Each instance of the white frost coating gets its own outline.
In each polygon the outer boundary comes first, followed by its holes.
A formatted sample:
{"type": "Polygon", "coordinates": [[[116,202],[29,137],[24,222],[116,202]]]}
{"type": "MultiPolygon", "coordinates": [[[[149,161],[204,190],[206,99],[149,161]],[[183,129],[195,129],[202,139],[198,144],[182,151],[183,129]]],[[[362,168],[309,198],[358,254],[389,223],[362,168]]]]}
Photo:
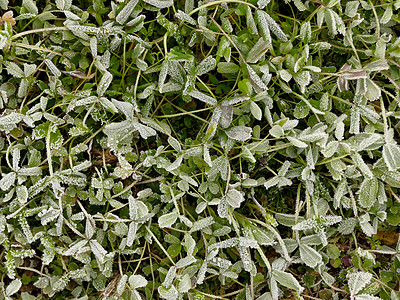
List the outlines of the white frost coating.
{"type": "Polygon", "coordinates": [[[252,128],[251,127],[241,126],[236,126],[226,131],[226,133],[231,139],[244,142],[245,141],[251,138],[252,130],[252,128]]]}
{"type": "Polygon", "coordinates": [[[268,88],[265,84],[253,69],[250,65],[246,65],[248,73],[249,73],[249,79],[253,87],[257,93],[268,90],[268,88]]]}
{"type": "Polygon", "coordinates": [[[197,76],[200,76],[216,68],[216,60],[211,55],[207,57],[196,67],[195,72],[197,76]]]}
{"type": "Polygon", "coordinates": [[[116,21],[121,25],[125,23],[133,11],[139,0],[130,0],[119,13],[116,18],[116,21]]]}
{"type": "Polygon", "coordinates": [[[188,93],[188,94],[194,98],[195,98],[212,106],[214,106],[217,104],[217,100],[212,97],[205,94],[196,90],[194,90],[188,93]]]}
{"type": "Polygon", "coordinates": [[[103,96],[106,90],[107,90],[111,83],[113,78],[112,74],[110,72],[106,71],[103,75],[103,76],[100,81],[97,88],[97,92],[99,96],[103,96]]]}
{"type": "Polygon", "coordinates": [[[186,22],[194,26],[198,25],[197,24],[197,23],[194,19],[184,12],[180,10],[178,10],[178,11],[175,15],[176,17],[182,21],[186,22]]]}
{"type": "Polygon", "coordinates": [[[353,296],[355,295],[360,291],[370,282],[372,278],[372,274],[371,273],[363,272],[354,272],[356,273],[351,273],[347,275],[348,280],[348,284],[351,295],[353,296]]]}
{"type": "Polygon", "coordinates": [[[167,8],[173,5],[173,0],[145,0],[143,1],[154,6],[161,9],[163,8],[167,8]]]}

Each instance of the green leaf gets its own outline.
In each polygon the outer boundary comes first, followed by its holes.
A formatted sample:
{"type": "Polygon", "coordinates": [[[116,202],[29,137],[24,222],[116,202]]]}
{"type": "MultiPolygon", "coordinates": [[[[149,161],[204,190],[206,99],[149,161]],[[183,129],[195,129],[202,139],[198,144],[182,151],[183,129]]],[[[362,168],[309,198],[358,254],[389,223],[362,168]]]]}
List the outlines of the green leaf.
{"type": "Polygon", "coordinates": [[[249,159],[250,162],[255,163],[256,163],[256,159],[255,158],[251,152],[245,144],[242,148],[242,153],[245,158],[249,159]]]}
{"type": "Polygon", "coordinates": [[[226,195],[226,199],[229,204],[233,207],[235,208],[239,208],[242,201],[243,203],[244,199],[241,193],[238,191],[234,189],[230,189],[226,195]]]}
{"type": "Polygon", "coordinates": [[[111,83],[113,78],[112,74],[110,72],[106,71],[103,75],[97,87],[97,93],[99,96],[103,96],[106,90],[107,90],[111,83]]]}
{"type": "Polygon", "coordinates": [[[307,148],[308,146],[307,144],[301,141],[296,138],[289,136],[286,137],[292,145],[298,148],[307,148]]]}
{"type": "Polygon", "coordinates": [[[172,212],[167,214],[166,214],[159,217],[158,222],[159,226],[162,228],[167,227],[171,227],[176,221],[178,216],[177,212],[172,212]]]}
{"type": "Polygon", "coordinates": [[[302,292],[304,289],[299,283],[293,275],[289,273],[282,271],[277,270],[273,270],[272,273],[273,278],[279,283],[284,286],[290,289],[292,289],[299,292],[302,292]]]}
{"type": "Polygon", "coordinates": [[[307,266],[314,268],[318,265],[322,263],[322,256],[313,248],[307,245],[302,244],[301,243],[299,247],[300,251],[300,257],[307,266]]]}
{"type": "Polygon", "coordinates": [[[391,171],[395,171],[400,168],[400,150],[397,144],[388,143],[383,146],[383,148],[382,155],[387,166],[390,172],[391,171]]]}
{"type": "Polygon", "coordinates": [[[144,287],[148,284],[148,281],[141,275],[131,275],[129,278],[129,283],[131,287],[131,288],[135,289],[139,288],[144,287]]]}
{"type": "Polygon", "coordinates": [[[22,283],[20,279],[16,279],[7,285],[5,292],[6,296],[8,296],[8,297],[18,292],[22,285],[22,283]]]}
{"type": "Polygon", "coordinates": [[[260,107],[253,101],[251,101],[250,104],[250,110],[255,119],[260,120],[262,119],[262,111],[260,107]]]}
{"type": "Polygon", "coordinates": [[[377,197],[378,189],[378,181],[375,176],[371,178],[366,178],[362,183],[360,189],[359,202],[362,207],[366,208],[370,208],[375,202],[377,197]]]}
{"type": "Polygon", "coordinates": [[[294,115],[297,119],[301,119],[306,117],[309,113],[310,109],[307,104],[303,101],[300,101],[296,106],[294,110],[294,115]]]}

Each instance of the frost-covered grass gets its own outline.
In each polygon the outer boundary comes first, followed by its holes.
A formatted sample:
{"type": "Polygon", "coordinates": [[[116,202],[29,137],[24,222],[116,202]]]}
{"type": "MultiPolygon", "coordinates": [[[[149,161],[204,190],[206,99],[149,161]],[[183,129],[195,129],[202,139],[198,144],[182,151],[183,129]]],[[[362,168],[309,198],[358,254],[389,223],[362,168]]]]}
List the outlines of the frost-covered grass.
{"type": "Polygon", "coordinates": [[[400,83],[400,1],[292,0],[221,0],[211,1],[177,0],[77,0],[23,1],[0,0],[0,173],[0,279],[0,298],[29,300],[46,298],[59,299],[314,299],[399,300],[400,245],[399,241],[400,203],[399,93],[400,83]]]}

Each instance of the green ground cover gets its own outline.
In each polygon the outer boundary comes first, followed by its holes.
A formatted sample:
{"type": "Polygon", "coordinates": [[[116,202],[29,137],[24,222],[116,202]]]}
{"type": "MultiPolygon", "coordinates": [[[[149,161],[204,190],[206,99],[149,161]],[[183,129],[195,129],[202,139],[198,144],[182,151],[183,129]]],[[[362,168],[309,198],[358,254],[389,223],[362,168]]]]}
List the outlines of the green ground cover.
{"type": "Polygon", "coordinates": [[[400,244],[399,239],[400,205],[399,91],[400,87],[400,0],[320,0],[185,0],[76,0],[0,0],[0,276],[0,299],[260,299],[313,299],[400,300],[400,244]]]}

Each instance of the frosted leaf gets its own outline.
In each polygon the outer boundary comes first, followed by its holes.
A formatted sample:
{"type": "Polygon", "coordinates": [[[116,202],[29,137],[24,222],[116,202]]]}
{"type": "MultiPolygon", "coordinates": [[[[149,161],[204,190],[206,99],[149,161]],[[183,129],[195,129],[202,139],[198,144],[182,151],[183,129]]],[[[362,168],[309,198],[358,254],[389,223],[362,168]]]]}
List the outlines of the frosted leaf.
{"type": "Polygon", "coordinates": [[[67,256],[71,256],[74,255],[88,243],[88,241],[86,240],[81,240],[68,249],[69,250],[64,251],[63,255],[67,256]]]}
{"type": "Polygon", "coordinates": [[[183,159],[183,155],[179,155],[177,159],[166,168],[164,169],[169,172],[174,170],[178,168],[179,168],[179,167],[182,163],[183,159]]]}
{"type": "Polygon", "coordinates": [[[318,265],[322,263],[322,256],[313,248],[307,245],[302,244],[301,243],[299,247],[300,251],[300,256],[304,263],[308,266],[314,268],[318,265]]]}
{"type": "Polygon", "coordinates": [[[131,220],[136,220],[138,216],[138,206],[136,202],[136,201],[133,196],[129,196],[128,200],[129,206],[129,216],[131,220]]]}
{"type": "MultiPolygon", "coordinates": [[[[357,149],[358,148],[359,151],[366,150],[376,150],[370,148],[371,146],[375,148],[376,143],[377,143],[381,144],[382,140],[383,140],[382,135],[374,133],[368,134],[364,134],[358,135],[363,138],[359,141],[357,149]]],[[[384,152],[383,155],[384,157],[384,152]]]]}
{"type": "MultiPolygon", "coordinates": [[[[380,299],[382,298],[378,297],[372,295],[366,294],[360,294],[354,297],[355,300],[382,300],[380,299]]],[[[392,295],[392,299],[395,299],[397,298],[393,298],[393,297],[392,295]]],[[[395,295],[396,297],[398,296],[396,295],[395,295]]]]}
{"type": "Polygon", "coordinates": [[[261,120],[262,116],[262,111],[260,107],[253,101],[251,101],[250,104],[250,110],[254,118],[258,120],[261,120]]]}
{"type": "Polygon", "coordinates": [[[253,35],[257,35],[258,33],[257,27],[253,16],[253,13],[249,6],[246,6],[246,20],[247,26],[250,31],[253,35]]]}
{"type": "Polygon", "coordinates": [[[181,178],[190,184],[196,187],[198,187],[198,183],[192,178],[186,175],[183,175],[182,173],[180,174],[179,175],[180,179],[181,178]]]}
{"type": "Polygon", "coordinates": [[[4,11],[8,9],[8,4],[9,0],[0,0],[0,6],[4,11]]]}
{"type": "Polygon", "coordinates": [[[121,25],[125,23],[133,11],[139,0],[130,0],[123,8],[118,14],[116,17],[116,21],[121,25]]]}
{"type": "Polygon", "coordinates": [[[213,236],[219,237],[222,236],[229,234],[231,232],[231,228],[228,226],[224,226],[218,229],[213,232],[213,236]]]}
{"type": "Polygon", "coordinates": [[[364,69],[371,72],[386,70],[387,70],[390,68],[385,58],[381,58],[381,59],[376,60],[369,63],[362,68],[364,69]]]}
{"type": "Polygon", "coordinates": [[[57,0],[55,1],[57,8],[57,9],[62,10],[66,10],[70,9],[70,8],[72,4],[72,0],[57,0]]]}
{"type": "Polygon", "coordinates": [[[242,148],[242,152],[244,157],[248,159],[249,159],[250,162],[255,163],[256,163],[256,159],[255,158],[247,146],[244,145],[242,148]]]}
{"type": "Polygon", "coordinates": [[[244,102],[250,100],[250,97],[246,96],[238,96],[240,97],[236,97],[225,100],[221,102],[221,106],[229,106],[244,102]]]}
{"type": "Polygon", "coordinates": [[[101,262],[99,263],[104,263],[105,255],[106,257],[107,252],[100,244],[97,240],[90,240],[89,243],[91,249],[96,258],[101,262]]]}
{"type": "Polygon", "coordinates": [[[292,145],[298,148],[307,148],[308,146],[307,144],[301,141],[296,138],[289,136],[286,137],[292,145]]]}
{"type": "Polygon", "coordinates": [[[345,13],[348,17],[353,18],[356,16],[358,7],[360,3],[359,1],[350,1],[346,3],[345,13]]]}
{"type": "Polygon", "coordinates": [[[341,182],[338,184],[334,197],[334,207],[335,209],[339,208],[340,202],[343,197],[343,196],[347,194],[347,190],[348,186],[347,181],[344,177],[341,182]]]}
{"type": "Polygon", "coordinates": [[[120,279],[117,286],[116,291],[118,296],[121,296],[125,289],[128,277],[128,275],[124,274],[120,279]]]}
{"type": "Polygon", "coordinates": [[[198,273],[197,278],[197,284],[202,284],[205,278],[206,273],[207,269],[207,261],[205,260],[201,266],[198,273]]]}
{"type": "Polygon", "coordinates": [[[103,75],[97,87],[97,93],[99,96],[103,96],[105,92],[108,88],[112,81],[113,77],[111,73],[107,71],[103,74],[103,75]]]}
{"type": "Polygon", "coordinates": [[[236,73],[239,71],[239,67],[237,64],[230,62],[219,62],[217,65],[217,71],[220,73],[224,73],[231,74],[236,73]]]}
{"type": "Polygon", "coordinates": [[[173,0],[145,0],[143,1],[151,5],[161,9],[163,8],[167,8],[173,5],[173,0]]]}
{"type": "Polygon", "coordinates": [[[324,15],[325,21],[329,30],[330,34],[334,36],[337,35],[338,31],[337,30],[337,26],[336,19],[332,10],[330,9],[325,9],[324,11],[324,15]]]}
{"type": "Polygon", "coordinates": [[[343,220],[342,220],[338,227],[338,230],[341,234],[346,235],[350,234],[354,231],[355,227],[358,223],[358,220],[355,218],[351,218],[343,220]]]}
{"type": "Polygon", "coordinates": [[[215,69],[216,65],[216,60],[211,55],[202,60],[202,62],[196,67],[195,72],[196,76],[200,76],[207,73],[212,70],[215,69]]]}
{"type": "Polygon", "coordinates": [[[359,107],[352,107],[350,111],[350,124],[349,133],[356,134],[358,134],[360,131],[360,112],[358,108],[359,107]]]}
{"type": "Polygon", "coordinates": [[[205,94],[196,90],[192,90],[194,91],[190,91],[188,94],[194,98],[206,103],[207,104],[212,105],[210,106],[214,106],[217,104],[217,100],[216,100],[212,97],[205,94]]]}
{"type": "Polygon", "coordinates": [[[179,260],[176,264],[176,268],[183,268],[188,266],[191,265],[197,261],[197,260],[193,255],[189,255],[179,260]]]}
{"type": "Polygon", "coordinates": [[[373,174],[371,170],[367,164],[364,161],[362,157],[359,153],[354,153],[356,154],[351,155],[351,157],[354,163],[365,177],[370,178],[374,177],[373,176],[373,174]]]}
{"type": "Polygon", "coordinates": [[[176,14],[175,12],[175,17],[176,17],[180,20],[188,23],[194,26],[198,25],[197,24],[195,20],[187,14],[184,12],[180,10],[178,10],[176,14]]]}
{"type": "Polygon", "coordinates": [[[146,139],[149,137],[157,135],[157,132],[153,129],[152,128],[141,124],[137,122],[134,122],[133,125],[135,128],[139,133],[142,138],[146,139]]]}
{"type": "Polygon", "coordinates": [[[191,279],[189,274],[184,274],[182,278],[179,282],[178,287],[178,291],[181,293],[187,293],[192,287],[191,279]]]}
{"type": "Polygon", "coordinates": [[[0,181],[0,187],[3,191],[7,191],[14,183],[16,178],[16,173],[12,172],[9,173],[3,176],[3,177],[0,181]]]}
{"type": "Polygon", "coordinates": [[[257,1],[257,5],[258,5],[260,9],[264,9],[268,4],[270,1],[271,0],[259,0],[257,1]]]}
{"type": "Polygon", "coordinates": [[[309,71],[303,71],[299,73],[297,73],[294,75],[294,79],[299,86],[302,93],[306,93],[305,92],[306,87],[310,84],[311,80],[311,76],[309,71]]]}
{"type": "Polygon", "coordinates": [[[292,79],[292,75],[285,69],[282,69],[278,71],[279,77],[286,82],[288,82],[292,79]]]}
{"type": "Polygon", "coordinates": [[[297,291],[301,293],[304,289],[299,283],[293,275],[289,273],[283,271],[277,270],[273,270],[272,272],[272,276],[277,282],[286,287],[297,291]]]}
{"type": "Polygon", "coordinates": [[[353,296],[357,294],[360,291],[371,281],[372,277],[373,277],[371,273],[363,272],[353,272],[355,273],[350,273],[347,275],[350,294],[353,296]]]}
{"type": "Polygon", "coordinates": [[[171,136],[169,137],[168,138],[168,142],[172,147],[175,151],[180,152],[182,150],[179,141],[171,136]]]}
{"type": "Polygon", "coordinates": [[[312,32],[311,31],[311,25],[309,21],[304,23],[303,23],[300,29],[300,35],[299,33],[300,38],[304,43],[308,43],[311,39],[312,32]]]}
{"type": "Polygon", "coordinates": [[[172,284],[172,283],[176,276],[176,268],[177,267],[173,266],[168,270],[168,272],[165,278],[163,283],[161,284],[167,288],[169,288],[172,284]]]}
{"type": "Polygon", "coordinates": [[[380,116],[375,110],[368,107],[364,105],[359,105],[358,107],[360,114],[366,117],[374,123],[377,123],[380,117],[380,116]]]}
{"type": "Polygon", "coordinates": [[[365,94],[365,97],[370,101],[374,101],[380,98],[381,94],[381,90],[377,84],[370,79],[368,77],[366,80],[366,84],[367,90],[365,94]]]}
{"type": "Polygon", "coordinates": [[[204,146],[203,154],[203,158],[204,160],[208,165],[208,166],[212,167],[213,164],[212,163],[211,157],[209,152],[209,148],[206,143],[204,146]]]}
{"type": "Polygon", "coordinates": [[[273,177],[266,182],[265,181],[264,185],[267,190],[272,187],[276,185],[278,185],[279,181],[279,177],[275,176],[276,177],[273,177]]]}
{"type": "Polygon", "coordinates": [[[265,53],[269,50],[270,46],[265,40],[261,37],[256,43],[253,47],[249,52],[246,59],[247,63],[256,63],[263,57],[265,53]]]}
{"type": "Polygon", "coordinates": [[[221,112],[221,116],[219,121],[221,126],[224,128],[226,128],[230,126],[233,118],[233,106],[231,105],[222,105],[219,109],[221,112]]]}
{"type": "Polygon", "coordinates": [[[265,13],[265,15],[264,13],[265,19],[268,24],[270,31],[272,31],[278,39],[279,39],[284,42],[288,41],[287,37],[280,27],[276,22],[269,14],[265,13]]]}
{"type": "Polygon", "coordinates": [[[24,77],[28,77],[35,73],[37,66],[34,64],[30,64],[24,63],[24,77]]]}
{"type": "Polygon", "coordinates": [[[243,267],[245,271],[250,272],[251,272],[252,268],[252,262],[250,254],[247,248],[242,246],[239,246],[238,248],[241,259],[243,263],[243,267]]]}
{"type": "Polygon", "coordinates": [[[228,205],[227,201],[225,197],[223,197],[220,201],[217,208],[218,215],[222,218],[226,218],[228,215],[228,205]]]}
{"type": "Polygon", "coordinates": [[[290,167],[291,163],[289,161],[285,161],[280,169],[278,173],[278,176],[284,176],[286,174],[290,167]]]}
{"type": "Polygon", "coordinates": [[[30,13],[36,15],[38,14],[38,9],[34,1],[32,0],[23,0],[23,5],[27,10],[30,13]]]}
{"type": "Polygon", "coordinates": [[[264,39],[268,44],[272,44],[272,41],[269,26],[268,22],[265,16],[267,13],[259,9],[260,10],[256,10],[256,15],[258,22],[257,22],[259,26],[261,33],[261,34],[264,39]]]}
{"type": "Polygon", "coordinates": [[[268,88],[265,84],[260,78],[254,70],[250,65],[246,64],[247,69],[249,76],[249,80],[252,86],[257,93],[268,90],[268,88]]]}
{"type": "Polygon", "coordinates": [[[14,280],[8,284],[6,288],[5,293],[6,298],[7,298],[12,295],[19,291],[22,285],[22,283],[20,279],[16,279],[14,280]]]}
{"type": "Polygon", "coordinates": [[[26,203],[28,198],[28,191],[26,187],[27,186],[17,186],[16,188],[16,192],[18,201],[22,204],[26,203]]]}
{"type": "Polygon", "coordinates": [[[55,77],[57,77],[61,76],[61,72],[55,65],[51,60],[47,59],[44,60],[47,66],[51,72],[55,77]]]}
{"type": "Polygon", "coordinates": [[[7,62],[6,64],[5,62],[7,72],[14,77],[18,78],[22,78],[25,76],[24,72],[16,63],[12,62],[7,62]]]}
{"type": "Polygon", "coordinates": [[[235,208],[239,208],[241,203],[244,201],[244,198],[242,194],[238,191],[234,189],[230,189],[232,190],[229,190],[225,197],[226,197],[226,201],[233,207],[235,208]]]}
{"type": "Polygon", "coordinates": [[[323,139],[327,137],[327,133],[325,131],[327,127],[328,126],[325,125],[321,126],[316,127],[315,125],[313,129],[309,128],[306,129],[301,132],[297,137],[299,139],[305,142],[315,142],[319,140],[323,139]]]}
{"type": "Polygon", "coordinates": [[[360,205],[364,208],[370,208],[375,202],[377,197],[378,189],[378,181],[376,177],[373,177],[369,178],[365,178],[360,187],[359,201],[360,205]]]}
{"type": "Polygon", "coordinates": [[[381,25],[382,24],[386,24],[392,19],[393,13],[393,9],[391,5],[388,5],[385,10],[385,11],[382,16],[380,20],[381,25]]]}
{"type": "Polygon", "coordinates": [[[400,150],[398,146],[398,145],[392,143],[388,143],[383,146],[383,148],[382,155],[387,167],[388,167],[389,171],[395,171],[400,168],[400,150]]]}
{"type": "Polygon", "coordinates": [[[129,283],[131,287],[131,288],[135,289],[145,287],[148,283],[148,281],[141,275],[131,275],[129,278],[129,283]]]}
{"type": "Polygon", "coordinates": [[[146,118],[142,117],[141,120],[141,122],[153,128],[154,129],[167,135],[171,135],[171,129],[167,123],[163,121],[158,121],[157,123],[154,119],[150,118],[146,118]]]}
{"type": "Polygon", "coordinates": [[[251,127],[241,126],[236,126],[226,131],[226,133],[231,139],[244,142],[245,141],[251,138],[252,130],[252,128],[251,127]]]}
{"type": "Polygon", "coordinates": [[[166,214],[159,217],[158,222],[160,228],[169,227],[171,227],[176,221],[178,216],[177,212],[173,212],[166,214]]]}
{"type": "Polygon", "coordinates": [[[212,216],[211,216],[199,220],[193,223],[193,225],[189,232],[190,233],[192,233],[196,231],[199,231],[209,226],[210,226],[215,223],[215,222],[212,216]]]}

